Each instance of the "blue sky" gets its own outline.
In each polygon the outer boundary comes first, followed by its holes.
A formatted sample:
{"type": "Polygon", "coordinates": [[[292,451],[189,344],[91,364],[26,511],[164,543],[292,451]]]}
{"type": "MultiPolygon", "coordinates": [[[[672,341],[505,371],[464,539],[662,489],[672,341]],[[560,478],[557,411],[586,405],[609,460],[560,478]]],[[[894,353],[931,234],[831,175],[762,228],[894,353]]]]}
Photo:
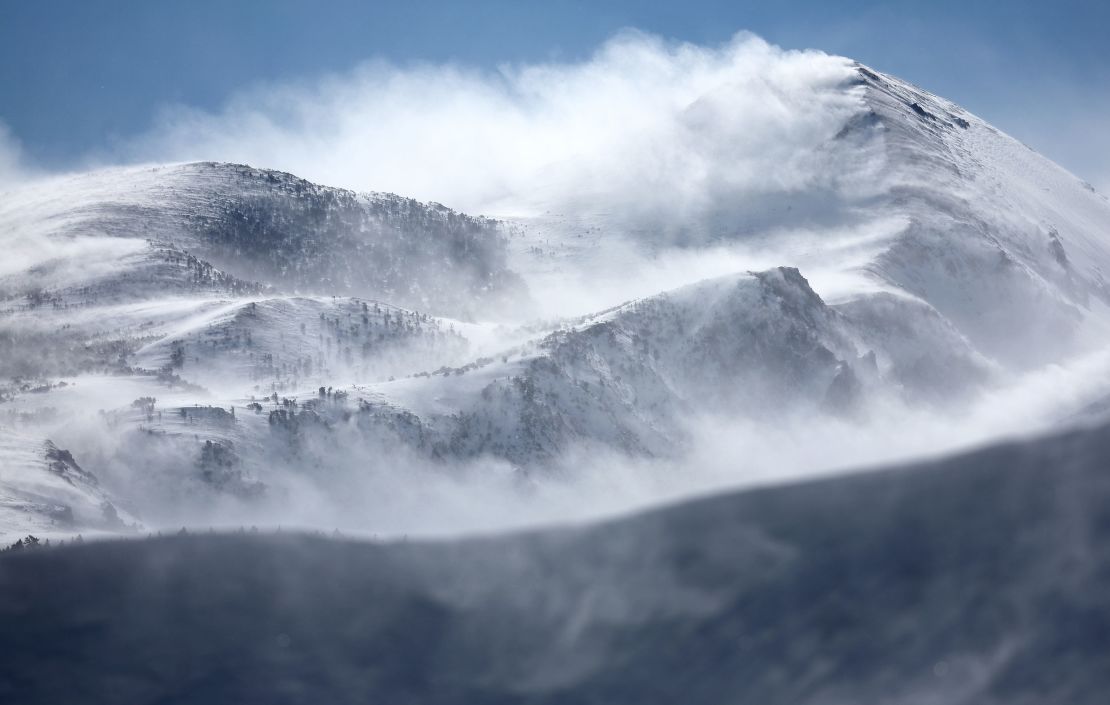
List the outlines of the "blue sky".
{"type": "Polygon", "coordinates": [[[1110,181],[1110,3],[1095,0],[990,2],[935,0],[928,2],[798,2],[574,0],[457,2],[413,0],[404,3],[282,0],[158,2],[154,0],[0,1],[0,120],[22,146],[24,162],[49,169],[78,165],[91,154],[108,154],[151,127],[158,113],[173,105],[215,111],[243,90],[261,84],[313,79],[376,58],[398,64],[451,62],[485,69],[509,62],[573,61],[587,56],[616,31],[629,26],[669,38],[705,44],[723,43],[738,30],[749,30],[786,48],[815,48],[856,58],[961,103],[1107,191],[1110,181]]]}

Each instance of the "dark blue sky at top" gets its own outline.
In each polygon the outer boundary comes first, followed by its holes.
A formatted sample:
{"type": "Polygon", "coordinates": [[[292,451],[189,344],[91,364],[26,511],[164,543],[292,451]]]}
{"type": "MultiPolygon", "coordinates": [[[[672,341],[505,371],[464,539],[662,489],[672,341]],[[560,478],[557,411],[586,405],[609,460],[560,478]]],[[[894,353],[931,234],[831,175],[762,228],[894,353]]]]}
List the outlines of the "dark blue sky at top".
{"type": "Polygon", "coordinates": [[[366,59],[384,59],[402,65],[417,62],[456,62],[485,68],[508,62],[582,59],[620,28],[632,27],[674,39],[717,45],[744,28],[786,48],[814,48],[850,56],[957,101],[1082,175],[1106,185],[1110,177],[1110,1],[1090,0],[877,2],[814,0],[800,2],[576,0],[455,2],[427,0],[397,2],[234,0],[0,0],[0,122],[6,123],[32,163],[54,169],[75,163],[90,152],[103,152],[150,127],[160,108],[178,103],[209,110],[217,109],[235,92],[261,82],[296,80],[349,69],[366,59]]]}

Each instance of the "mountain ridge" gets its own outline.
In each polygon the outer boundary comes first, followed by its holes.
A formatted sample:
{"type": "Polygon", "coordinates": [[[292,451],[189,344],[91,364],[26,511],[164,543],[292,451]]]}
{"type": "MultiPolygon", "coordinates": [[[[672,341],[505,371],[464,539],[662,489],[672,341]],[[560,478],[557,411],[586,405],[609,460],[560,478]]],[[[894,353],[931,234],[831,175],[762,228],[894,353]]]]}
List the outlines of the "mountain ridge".
{"type": "MultiPolygon", "coordinates": [[[[66,449],[135,515],[168,522],[234,499],[248,512],[306,492],[332,498],[354,474],[380,478],[392,463],[449,478],[474,472],[525,478],[524,483],[556,481],[569,453],[637,463],[646,458],[680,462],[701,439],[689,431],[702,420],[767,429],[808,418],[867,435],[886,417],[958,416],[1034,376],[1097,352],[1110,327],[1105,268],[1110,267],[1110,203],[1061,170],[956,105],[892,77],[846,61],[814,90],[843,112],[843,122],[814,121],[817,152],[798,156],[806,178],[754,185],[719,184],[664,218],[671,193],[642,194],[660,220],[647,232],[636,213],[601,212],[588,189],[574,196],[583,209],[572,218],[555,211],[528,219],[474,217],[403,197],[318,186],[283,172],[213,162],[119,168],[43,181],[7,195],[0,205],[0,232],[14,254],[0,271],[0,372],[11,380],[0,387],[10,428],[66,449]],[[140,472],[154,457],[158,472],[140,472]]],[[[728,86],[701,96],[679,126],[738,141],[744,135],[718,126],[733,98],[728,86]]],[[[952,432],[940,445],[955,448],[969,439],[952,432]]],[[[1093,400],[1076,398],[1075,413],[1093,400]]]]}

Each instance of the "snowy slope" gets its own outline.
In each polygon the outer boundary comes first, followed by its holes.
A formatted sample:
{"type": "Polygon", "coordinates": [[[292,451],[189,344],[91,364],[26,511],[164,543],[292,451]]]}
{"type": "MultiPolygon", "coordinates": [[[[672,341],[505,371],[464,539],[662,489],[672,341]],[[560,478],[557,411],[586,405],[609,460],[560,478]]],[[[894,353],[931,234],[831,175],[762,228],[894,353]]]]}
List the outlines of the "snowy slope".
{"type": "Polygon", "coordinates": [[[70,453],[48,441],[6,426],[0,429],[0,451],[4,460],[0,474],[0,537],[19,536],[29,532],[44,538],[54,535],[66,536],[78,531],[90,529],[113,532],[126,531],[139,525],[126,512],[122,512],[112,503],[110,494],[101,486],[97,477],[83,470],[70,453]]]}
{"type": "Polygon", "coordinates": [[[372,382],[465,362],[469,345],[452,323],[382,303],[347,298],[289,297],[232,302],[199,317],[191,318],[156,341],[136,351],[135,360],[138,365],[156,370],[168,366],[182,377],[210,388],[249,382],[254,392],[300,390],[318,381],[326,384],[337,379],[355,379],[372,382]]]}
{"type": "Polygon", "coordinates": [[[269,285],[287,293],[346,294],[375,298],[442,313],[473,316],[472,303],[485,315],[503,306],[522,304],[522,283],[504,267],[503,238],[495,221],[462,215],[437,204],[424,204],[389,194],[362,194],[315,185],[288,174],[229,164],[200,163],[161,167],[117,168],[47,180],[7,196],[0,205],[2,229],[30,261],[20,285],[48,289],[73,285],[74,272],[64,271],[52,277],[55,260],[87,250],[99,251],[108,237],[112,249],[135,251],[143,240],[171,244],[240,279],[269,285]]]}
{"type": "MultiPolygon", "coordinates": [[[[651,294],[643,288],[661,280],[669,288],[737,270],[759,270],[784,265],[800,268],[821,296],[834,303],[879,291],[916,299],[932,307],[986,355],[1007,368],[1024,370],[1099,346],[1107,334],[1107,269],[1110,265],[1110,201],[1077,178],[960,107],[895,78],[844,59],[842,81],[827,90],[850,98],[855,107],[809,154],[789,155],[805,161],[804,185],[769,182],[736,190],[710,189],[690,208],[673,189],[649,195],[655,217],[645,222],[636,213],[605,208],[605,192],[578,191],[571,200],[582,207],[577,213],[560,210],[564,201],[534,204],[531,214],[518,220],[512,261],[542,302],[574,281],[581,290],[566,303],[580,313],[651,294]]],[[[716,113],[728,107],[726,98],[709,94],[703,103],[716,113]]],[[[705,126],[708,135],[727,129],[727,115],[705,126]]]]}
{"type": "Polygon", "coordinates": [[[1105,277],[1110,269],[1110,203],[1086,184],[1021,144],[949,102],[892,78],[859,68],[871,119],[855,129],[878,131],[887,153],[888,181],[884,205],[902,210],[911,223],[870,268],[881,278],[929,302],[988,353],[1009,364],[1030,365],[1057,359],[1084,341],[1081,323],[1092,317],[1104,326],[1110,293],[1105,277]]]}
{"type": "Polygon", "coordinates": [[[916,303],[889,297],[870,298],[835,308],[826,305],[797,270],[782,268],[717,278],[633,302],[577,322],[529,344],[467,366],[402,381],[353,389],[364,423],[394,425],[399,414],[417,427],[420,444],[435,457],[458,458],[493,454],[525,467],[556,457],[569,446],[587,442],[633,454],[681,455],[690,418],[713,412],[770,419],[801,413],[846,414],[876,395],[897,394],[906,402],[937,401],[954,404],[993,374],[989,363],[931,310],[916,303]]]}

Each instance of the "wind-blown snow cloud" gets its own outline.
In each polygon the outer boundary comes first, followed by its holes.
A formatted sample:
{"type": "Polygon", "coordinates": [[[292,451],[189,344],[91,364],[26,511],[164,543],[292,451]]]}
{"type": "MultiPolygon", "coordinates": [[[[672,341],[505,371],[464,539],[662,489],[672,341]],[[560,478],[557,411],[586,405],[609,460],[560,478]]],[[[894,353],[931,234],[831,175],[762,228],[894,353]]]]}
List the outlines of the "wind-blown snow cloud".
{"type": "Polygon", "coordinates": [[[31,171],[24,162],[21,146],[4,122],[0,122],[0,192],[15,187],[31,177],[31,171]]]}
{"type": "Polygon", "coordinates": [[[400,67],[377,62],[317,82],[258,86],[237,96],[215,115],[186,108],[167,109],[154,130],[131,144],[129,157],[152,160],[232,160],[289,171],[317,182],[363,190],[387,190],[471,211],[492,212],[585,207],[602,201],[611,210],[666,203],[671,214],[698,210],[722,191],[753,193],[811,187],[823,171],[812,168],[818,149],[859,106],[853,93],[836,90],[852,74],[848,60],[810,51],[785,51],[746,33],[715,49],[669,42],[638,32],[620,33],[582,63],[507,66],[489,74],[452,65],[400,67]]]}

